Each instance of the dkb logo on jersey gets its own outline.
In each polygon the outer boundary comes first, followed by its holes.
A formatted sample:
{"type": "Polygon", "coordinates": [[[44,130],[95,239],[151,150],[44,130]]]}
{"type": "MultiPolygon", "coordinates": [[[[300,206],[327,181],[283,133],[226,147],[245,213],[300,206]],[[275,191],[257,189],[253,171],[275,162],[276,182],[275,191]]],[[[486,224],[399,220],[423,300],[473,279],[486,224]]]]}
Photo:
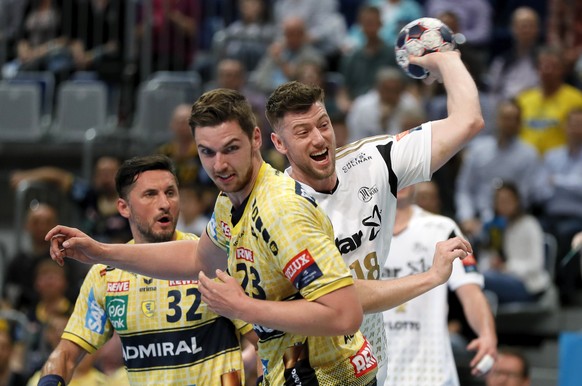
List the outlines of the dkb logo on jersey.
{"type": "Polygon", "coordinates": [[[127,311],[128,295],[122,296],[106,296],[106,311],[109,319],[114,329],[120,331],[127,330],[127,311]]]}
{"type": "Polygon", "coordinates": [[[294,285],[297,289],[301,289],[323,275],[319,268],[307,249],[306,249],[291,259],[284,269],[284,274],[294,285]]]}

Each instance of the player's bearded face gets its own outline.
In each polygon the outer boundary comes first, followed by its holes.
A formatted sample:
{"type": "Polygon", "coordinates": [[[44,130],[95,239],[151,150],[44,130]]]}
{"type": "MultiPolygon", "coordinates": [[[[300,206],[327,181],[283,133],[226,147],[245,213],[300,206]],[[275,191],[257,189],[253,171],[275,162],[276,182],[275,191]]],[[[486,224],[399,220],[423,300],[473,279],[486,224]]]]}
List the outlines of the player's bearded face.
{"type": "Polygon", "coordinates": [[[288,114],[284,121],[280,136],[284,153],[287,157],[293,169],[293,177],[314,186],[313,180],[318,181],[332,176],[335,172],[335,136],[332,125],[324,107],[321,103],[316,103],[306,113],[288,114]],[[298,172],[302,176],[295,176],[298,172]]]}

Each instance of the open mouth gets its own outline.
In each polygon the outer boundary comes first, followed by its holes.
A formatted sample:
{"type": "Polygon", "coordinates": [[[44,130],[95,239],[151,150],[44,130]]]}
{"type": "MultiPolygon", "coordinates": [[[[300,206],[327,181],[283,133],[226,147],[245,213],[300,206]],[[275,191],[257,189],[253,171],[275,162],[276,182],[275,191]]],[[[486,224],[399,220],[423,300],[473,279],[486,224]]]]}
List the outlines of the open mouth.
{"type": "Polygon", "coordinates": [[[328,151],[326,148],[325,150],[319,153],[313,154],[312,153],[310,157],[314,160],[317,161],[323,161],[327,158],[328,152],[328,151]]]}
{"type": "Polygon", "coordinates": [[[165,225],[170,223],[171,221],[169,216],[161,216],[157,221],[162,224],[165,225]]]}

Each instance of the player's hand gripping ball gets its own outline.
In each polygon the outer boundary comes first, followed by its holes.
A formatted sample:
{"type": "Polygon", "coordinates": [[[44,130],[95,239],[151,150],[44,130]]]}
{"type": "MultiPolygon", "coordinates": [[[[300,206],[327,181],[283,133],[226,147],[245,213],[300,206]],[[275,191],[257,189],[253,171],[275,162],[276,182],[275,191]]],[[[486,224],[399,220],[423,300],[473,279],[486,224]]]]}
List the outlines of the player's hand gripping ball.
{"type": "Polygon", "coordinates": [[[428,53],[452,51],[456,48],[455,36],[450,28],[437,18],[422,17],[409,23],[402,28],[396,40],[395,49],[397,63],[409,76],[415,79],[423,79],[430,75],[428,71],[418,65],[410,64],[408,59],[409,55],[420,57],[428,53]]]}

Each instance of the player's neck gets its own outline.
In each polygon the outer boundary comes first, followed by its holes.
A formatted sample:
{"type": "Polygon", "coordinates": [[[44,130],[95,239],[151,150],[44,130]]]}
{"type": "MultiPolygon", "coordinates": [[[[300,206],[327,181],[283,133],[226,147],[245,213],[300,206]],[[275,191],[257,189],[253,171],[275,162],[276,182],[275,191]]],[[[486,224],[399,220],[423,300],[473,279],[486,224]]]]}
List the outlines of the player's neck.
{"type": "Polygon", "coordinates": [[[408,226],[411,218],[413,214],[413,209],[411,205],[401,208],[397,208],[396,213],[393,234],[397,235],[404,231],[408,226]]]}

